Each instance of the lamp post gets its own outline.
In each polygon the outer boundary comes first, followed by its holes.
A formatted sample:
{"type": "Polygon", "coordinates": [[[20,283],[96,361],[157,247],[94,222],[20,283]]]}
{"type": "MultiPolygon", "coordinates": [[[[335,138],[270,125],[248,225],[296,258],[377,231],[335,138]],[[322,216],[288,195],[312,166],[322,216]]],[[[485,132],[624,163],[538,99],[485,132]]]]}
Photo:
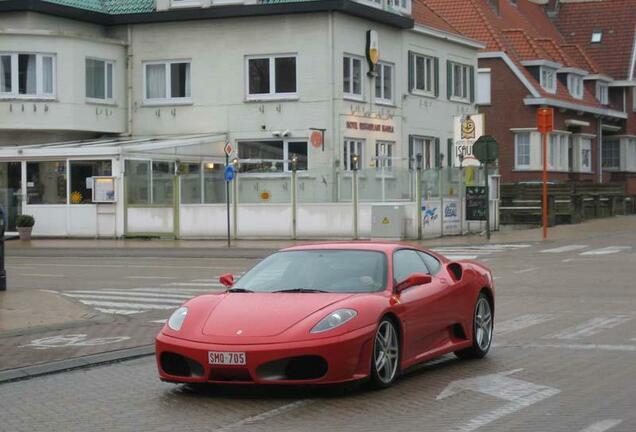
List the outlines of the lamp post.
{"type": "Polygon", "coordinates": [[[421,188],[422,176],[422,154],[418,153],[416,156],[416,185],[415,189],[416,195],[417,209],[418,225],[417,223],[418,231],[418,240],[422,240],[423,236],[423,232],[422,207],[422,192],[421,188]]]}
{"type": "Polygon", "coordinates": [[[291,186],[292,216],[292,240],[296,240],[297,234],[297,166],[298,158],[295,154],[292,156],[291,163],[292,172],[291,179],[291,186]]]}
{"type": "Polygon", "coordinates": [[[354,240],[358,240],[358,187],[357,183],[358,177],[358,171],[359,157],[357,154],[353,154],[351,158],[352,180],[352,193],[353,215],[353,225],[354,231],[353,236],[354,240]]]}

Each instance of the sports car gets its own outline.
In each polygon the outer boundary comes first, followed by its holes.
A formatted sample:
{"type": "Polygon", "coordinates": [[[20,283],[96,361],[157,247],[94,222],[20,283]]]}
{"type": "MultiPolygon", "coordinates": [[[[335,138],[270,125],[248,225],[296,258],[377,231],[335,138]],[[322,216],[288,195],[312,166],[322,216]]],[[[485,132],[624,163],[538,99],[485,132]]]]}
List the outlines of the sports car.
{"type": "Polygon", "coordinates": [[[156,337],[156,357],[160,379],[174,383],[329,384],[366,380],[378,387],[389,387],[406,368],[453,351],[459,358],[482,358],[488,353],[492,340],[495,297],[492,274],[486,266],[470,260],[452,261],[429,250],[402,243],[368,242],[348,242],[295,246],[273,253],[239,278],[227,273],[219,279],[227,290],[201,295],[188,301],[175,311],[156,337]]]}

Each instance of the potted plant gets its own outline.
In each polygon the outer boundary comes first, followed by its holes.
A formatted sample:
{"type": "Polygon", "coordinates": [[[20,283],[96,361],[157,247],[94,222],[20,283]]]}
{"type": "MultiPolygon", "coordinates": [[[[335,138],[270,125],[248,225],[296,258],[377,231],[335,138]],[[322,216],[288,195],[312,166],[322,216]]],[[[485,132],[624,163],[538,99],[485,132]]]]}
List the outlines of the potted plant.
{"type": "Polygon", "coordinates": [[[33,216],[29,215],[18,215],[16,219],[16,226],[19,233],[20,240],[26,241],[31,239],[31,235],[33,227],[35,220],[33,216]]]}

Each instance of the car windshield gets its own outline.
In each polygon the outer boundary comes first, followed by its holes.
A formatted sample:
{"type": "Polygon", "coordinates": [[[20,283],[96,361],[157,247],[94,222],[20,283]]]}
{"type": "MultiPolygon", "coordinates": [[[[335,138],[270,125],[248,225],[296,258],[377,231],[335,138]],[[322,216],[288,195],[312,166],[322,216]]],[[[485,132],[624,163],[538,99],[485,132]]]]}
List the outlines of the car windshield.
{"type": "Polygon", "coordinates": [[[239,279],[231,289],[235,292],[324,292],[347,293],[374,292],[383,290],[386,284],[387,266],[385,253],[374,251],[348,250],[322,250],[285,251],[272,254],[254,267],[239,279]]]}

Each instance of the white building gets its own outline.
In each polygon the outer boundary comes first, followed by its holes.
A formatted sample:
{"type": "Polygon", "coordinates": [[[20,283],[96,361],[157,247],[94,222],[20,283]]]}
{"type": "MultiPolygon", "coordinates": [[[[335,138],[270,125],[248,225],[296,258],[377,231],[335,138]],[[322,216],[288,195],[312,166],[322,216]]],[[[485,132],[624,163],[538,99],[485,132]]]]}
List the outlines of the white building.
{"type": "MultiPolygon", "coordinates": [[[[240,1],[126,0],[111,3],[92,0],[0,1],[0,146],[0,197],[10,216],[9,226],[17,212],[36,216],[34,235],[73,236],[175,235],[179,237],[213,237],[225,234],[224,145],[229,142],[240,161],[234,218],[237,236],[289,236],[292,217],[297,220],[295,236],[351,236],[351,174],[353,154],[360,157],[360,200],[405,203],[409,236],[417,232],[412,169],[417,154],[422,154],[424,169],[449,165],[454,116],[474,113],[474,81],[478,44],[434,23],[429,10],[409,0],[240,1]],[[93,176],[115,177],[115,202],[97,204],[92,201],[93,176]],[[377,45],[379,60],[371,76],[367,45],[369,37],[377,45]],[[297,161],[296,209],[290,207],[292,158],[297,161]]],[[[359,219],[361,237],[371,235],[370,205],[361,204],[359,219]]]]}

